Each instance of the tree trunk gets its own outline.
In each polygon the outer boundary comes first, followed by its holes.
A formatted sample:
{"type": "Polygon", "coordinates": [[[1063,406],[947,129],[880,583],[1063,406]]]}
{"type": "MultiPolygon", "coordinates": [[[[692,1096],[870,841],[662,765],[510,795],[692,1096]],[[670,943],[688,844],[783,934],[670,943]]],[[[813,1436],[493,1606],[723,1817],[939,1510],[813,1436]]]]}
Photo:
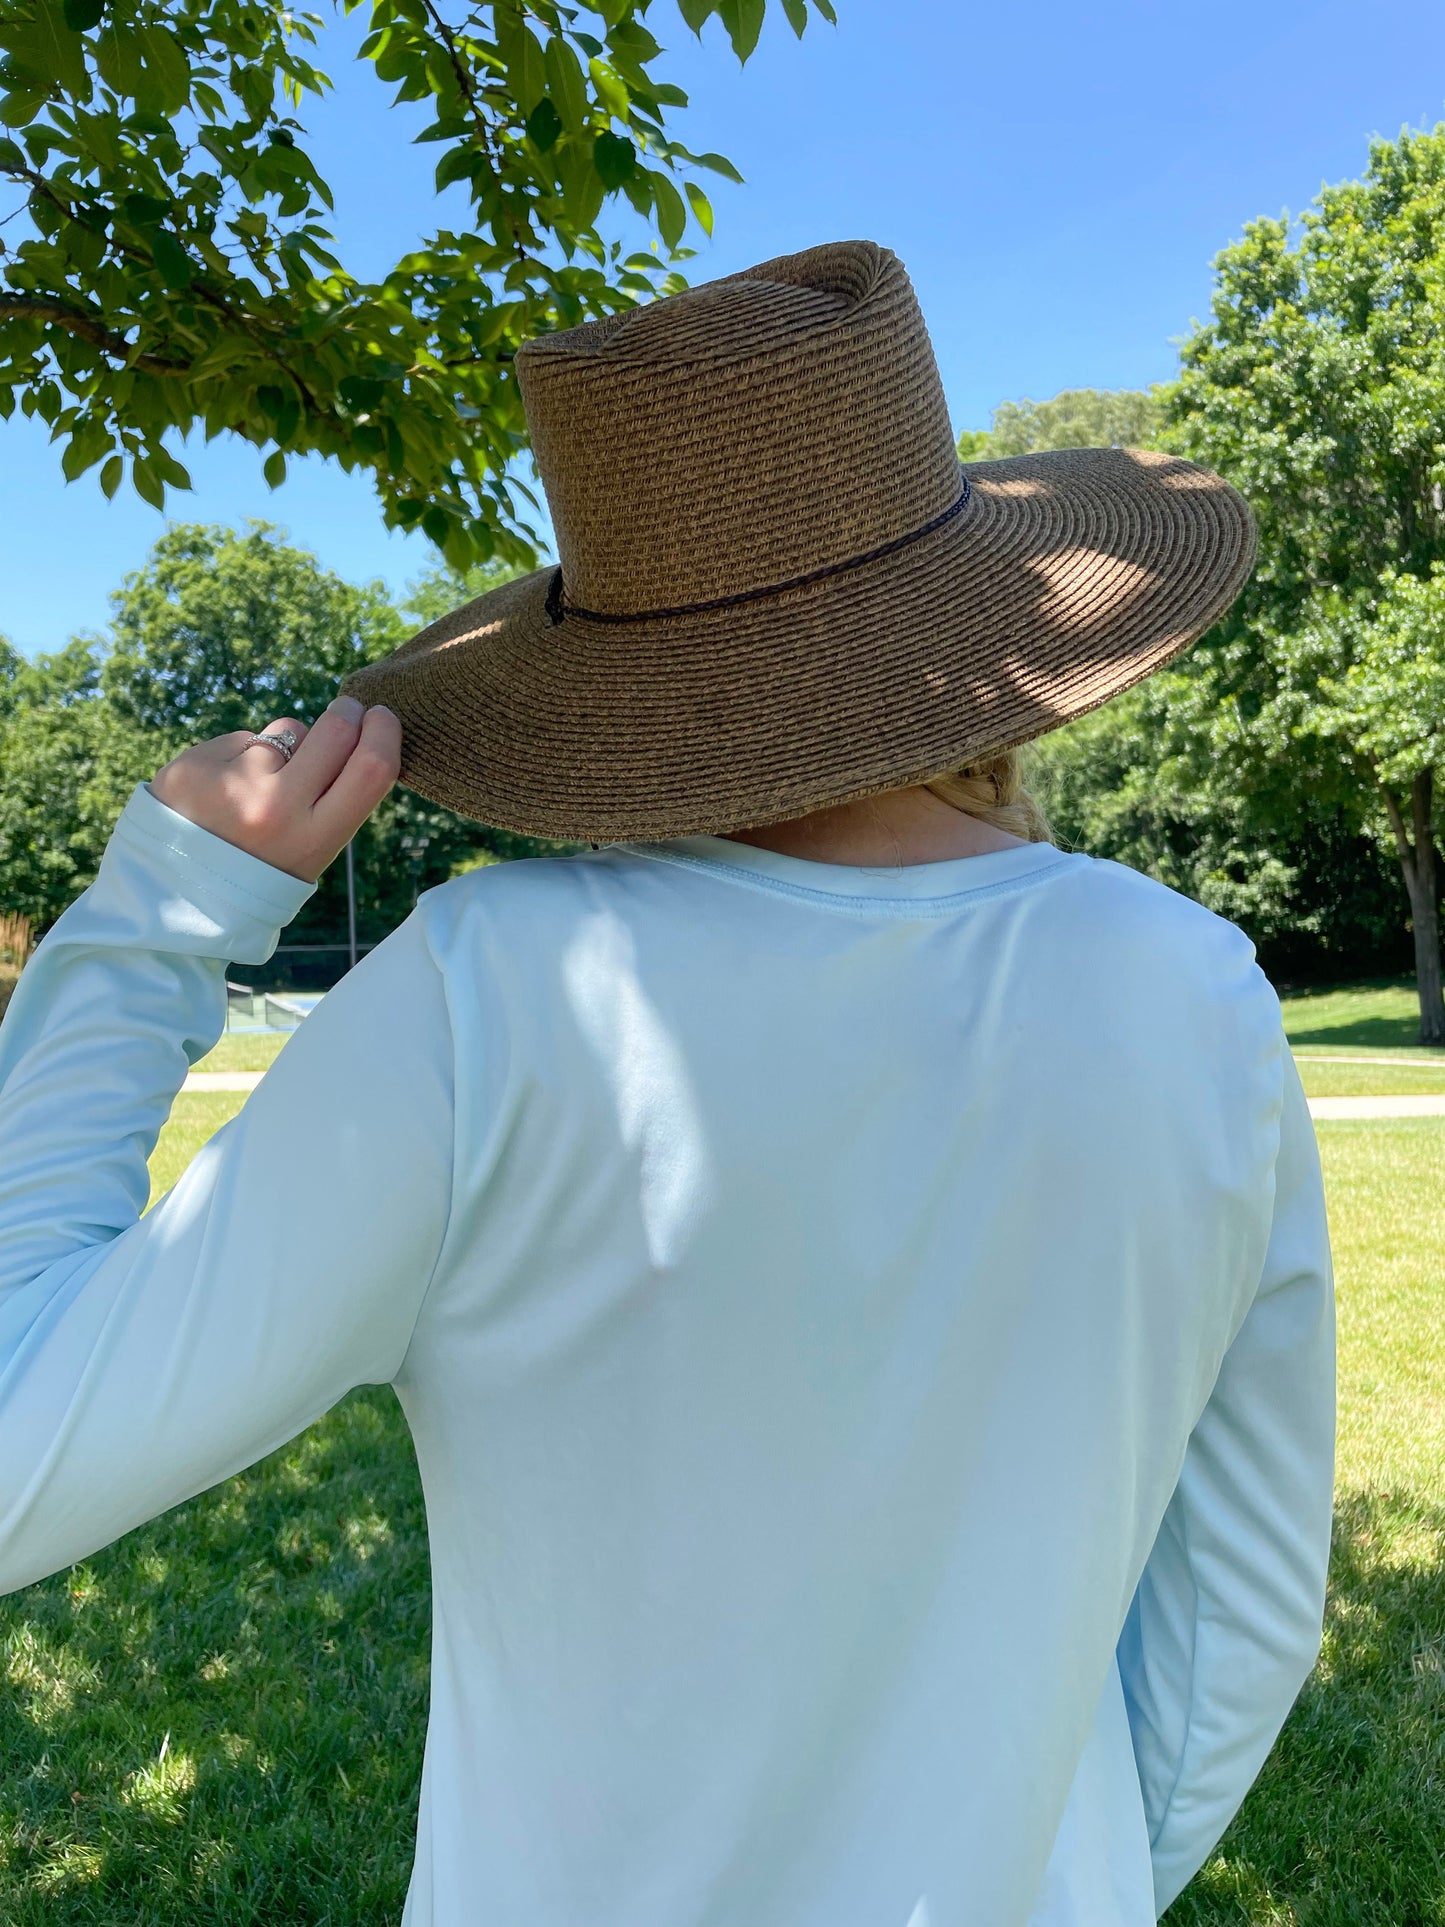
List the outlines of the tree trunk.
{"type": "Polygon", "coordinates": [[[1427,768],[1415,774],[1411,792],[1412,836],[1393,795],[1386,789],[1381,790],[1396,842],[1411,910],[1422,1044],[1445,1047],[1445,974],[1442,970],[1440,927],[1441,877],[1433,837],[1433,769],[1427,768]]]}

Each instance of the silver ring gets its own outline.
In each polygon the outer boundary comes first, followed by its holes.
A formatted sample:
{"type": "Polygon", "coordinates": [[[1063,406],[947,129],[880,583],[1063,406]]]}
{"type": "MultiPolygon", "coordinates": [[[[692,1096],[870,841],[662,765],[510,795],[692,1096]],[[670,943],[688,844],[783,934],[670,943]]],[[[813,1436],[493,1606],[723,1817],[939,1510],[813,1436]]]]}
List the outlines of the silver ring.
{"type": "Polygon", "coordinates": [[[279,751],[288,764],[299,740],[295,732],[289,729],[284,729],[273,733],[256,733],[251,735],[248,745],[256,743],[265,744],[279,751]]]}

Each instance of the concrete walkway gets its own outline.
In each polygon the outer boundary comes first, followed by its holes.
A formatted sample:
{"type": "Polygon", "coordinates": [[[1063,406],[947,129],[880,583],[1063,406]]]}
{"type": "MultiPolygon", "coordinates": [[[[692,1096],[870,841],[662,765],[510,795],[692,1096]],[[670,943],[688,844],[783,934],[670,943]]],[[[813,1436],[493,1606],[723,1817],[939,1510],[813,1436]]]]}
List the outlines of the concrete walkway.
{"type": "Polygon", "coordinates": [[[185,1092],[249,1092],[259,1084],[264,1073],[258,1071],[224,1072],[206,1072],[192,1071],[185,1078],[183,1088],[185,1092]]]}
{"type": "Polygon", "coordinates": [[[1445,1093],[1379,1096],[1360,1095],[1315,1097],[1308,1100],[1311,1117],[1319,1120],[1445,1116],[1445,1093]]]}
{"type": "Polygon", "coordinates": [[[1329,1054],[1314,1054],[1294,1052],[1296,1063],[1340,1063],[1390,1066],[1432,1070],[1436,1072],[1445,1071],[1445,1054],[1430,1056],[1406,1057],[1329,1054]]]}

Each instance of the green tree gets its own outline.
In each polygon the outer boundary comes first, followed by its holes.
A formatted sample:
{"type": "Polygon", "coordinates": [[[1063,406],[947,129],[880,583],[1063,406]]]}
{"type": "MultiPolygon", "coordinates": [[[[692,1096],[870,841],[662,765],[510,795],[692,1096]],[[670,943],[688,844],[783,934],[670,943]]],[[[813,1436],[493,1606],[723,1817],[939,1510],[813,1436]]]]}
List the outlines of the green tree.
{"type": "MultiPolygon", "coordinates": [[[[493,587],[508,571],[496,563],[459,573],[439,565],[414,584],[399,610],[378,583],[358,587],[321,568],[314,556],[287,543],[274,525],[253,522],[242,532],[206,525],[171,525],[113,597],[111,634],[103,640],[81,638],[30,664],[11,650],[0,716],[0,908],[30,915],[42,932],[93,877],[114,821],[134,785],[191,742],[291,714],[313,721],[347,670],[390,650],[414,627],[493,587]]],[[[408,914],[419,892],[484,858],[537,855],[573,848],[480,825],[398,787],[364,826],[353,847],[360,941],[377,941],[408,914]]],[[[287,934],[286,943],[338,945],[349,929],[345,866],[337,863],[287,934]]],[[[338,952],[317,968],[333,978],[338,952]]]]}
{"type": "MultiPolygon", "coordinates": [[[[1135,867],[1244,925],[1275,972],[1303,976],[1373,969],[1398,955],[1398,887],[1364,818],[1357,789],[1339,779],[1336,756],[1321,743],[1295,745],[1287,755],[1257,756],[1243,779],[1237,762],[1214,755],[1216,689],[1206,669],[1213,636],[1180,662],[1078,722],[1043,738],[1039,746],[1051,817],[1063,841],[1135,867]]],[[[1163,437],[1167,389],[1068,392],[1041,402],[1005,403],[994,413],[999,432],[977,431],[959,438],[964,460],[1104,443],[1157,446],[1163,437]]]]}
{"type": "Polygon", "coordinates": [[[1445,296],[1445,127],[1373,143],[1364,179],[1325,189],[1298,224],[1261,219],[1218,258],[1211,319],[1186,342],[1179,381],[1166,398],[1169,441],[1228,475],[1255,505],[1261,528],[1260,564],[1245,595],[1191,665],[1201,754],[1234,785],[1308,792],[1317,809],[1347,807],[1396,853],[1410,911],[1424,1042],[1445,1043],[1441,972],[1439,817],[1439,566],[1445,563],[1445,368],[1438,347],[1445,296]]]}
{"type": "MultiPolygon", "coordinates": [[[[311,58],[321,17],[270,0],[8,0],[0,27],[0,177],[15,185],[32,230],[10,254],[0,295],[0,416],[19,405],[49,424],[69,480],[100,464],[100,486],[112,496],[128,470],[138,493],[158,507],[190,482],[167,437],[232,433],[269,452],[264,473],[278,486],[291,455],[315,454],[371,472],[388,526],[419,527],[460,568],[478,559],[532,560],[531,494],[511,470],[526,432],[511,362],[523,338],[611,313],[676,286],[689,221],[709,233],[713,217],[697,171],[737,174],[721,155],[692,153],[667,130],[687,95],[661,77],[650,0],[488,0],[444,10],[439,0],[369,0],[371,29],[361,50],[377,82],[434,116],[417,139],[436,143],[436,191],[460,184],[470,205],[459,231],[440,226],[377,282],[358,279],[332,251],[331,191],[310,157],[302,111],[332,84],[311,58]],[[630,252],[604,234],[604,209],[620,194],[663,248],[630,252]]],[[[757,41],[767,0],[677,0],[682,20],[696,32],[715,13],[744,61],[757,41]]],[[[810,0],[779,0],[796,33],[804,33],[810,0]]]]}
{"type": "Polygon", "coordinates": [[[990,430],[965,431],[959,438],[959,456],[966,461],[996,459],[1055,449],[1152,445],[1162,425],[1157,391],[1077,389],[1066,390],[1043,402],[1028,400],[1002,402],[993,412],[990,430]]]}
{"type": "Polygon", "coordinates": [[[108,729],[99,697],[99,656],[95,644],[77,638],[56,654],[11,662],[0,729],[0,909],[25,915],[42,932],[93,876],[114,813],[109,800],[125,781],[121,766],[136,748],[133,732],[126,728],[108,729]]]}
{"type": "Polygon", "coordinates": [[[418,628],[428,625],[467,603],[501,586],[521,572],[518,568],[495,562],[477,563],[463,571],[441,562],[435,563],[409,584],[401,608],[403,615],[418,628]]]}
{"type": "Polygon", "coordinates": [[[286,544],[277,526],[253,520],[243,532],[200,524],[172,524],[153,546],[145,567],[127,576],[112,599],[112,638],[101,669],[100,686],[113,712],[140,727],[167,756],[196,741],[241,728],[259,728],[283,712],[311,721],[334,695],[337,682],[347,671],[391,650],[403,640],[407,629],[380,582],[357,588],[321,567],[312,554],[286,544]]]}
{"type": "Polygon", "coordinates": [[[1311,795],[1309,768],[1264,770],[1258,782],[1240,782],[1209,758],[1208,681],[1197,676],[1188,657],[1039,743],[1049,813],[1062,842],[1136,867],[1245,927],[1274,975],[1293,979],[1368,973],[1401,963],[1398,880],[1379,845],[1365,833],[1351,799],[1330,795],[1326,783],[1311,795]]]}
{"type": "Polygon", "coordinates": [[[24,665],[25,659],[5,635],[0,632],[0,721],[9,713],[13,705],[15,683],[24,665]]]}

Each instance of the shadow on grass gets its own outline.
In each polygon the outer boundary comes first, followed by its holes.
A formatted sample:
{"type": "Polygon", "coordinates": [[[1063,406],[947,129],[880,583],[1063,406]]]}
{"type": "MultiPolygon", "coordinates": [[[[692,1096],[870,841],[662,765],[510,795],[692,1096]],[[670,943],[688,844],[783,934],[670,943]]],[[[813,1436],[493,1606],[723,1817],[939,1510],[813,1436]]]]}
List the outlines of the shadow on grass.
{"type": "Polygon", "coordinates": [[[1413,977],[1371,979],[1281,991],[1285,1006],[1286,1026],[1293,1048],[1326,1047],[1419,1052],[1421,1047],[1417,988],[1413,977]]]}
{"type": "Polygon", "coordinates": [[[1342,1496],[1336,1514],[1329,1603],[1321,1658],[1259,1779],[1213,1859],[1166,1917],[1167,1927],[1441,1927],[1445,1920],[1445,1511],[1399,1495],[1355,1493],[1342,1496]]]}
{"type": "MultiPolygon", "coordinates": [[[[1358,1019],[1347,1023],[1322,1025],[1316,1028],[1304,1028],[1296,1019],[1290,1025],[1290,1042],[1295,1049],[1307,1048],[1311,1045],[1352,1046],[1384,1050],[1400,1050],[1406,1048],[1417,1052],[1421,1047],[1419,1017],[1393,1018],[1376,1016],[1358,1019]]],[[[1445,1052],[1436,1052],[1444,1059],[1445,1052]]]]}
{"type": "Polygon", "coordinates": [[[423,1511],[409,1438],[391,1393],[363,1392],[263,1464],[136,1533],[74,1570],[0,1602],[0,1646],[8,1684],[0,1699],[0,1919],[9,1927],[196,1927],[385,1925],[399,1920],[412,1851],[426,1702],[430,1602],[423,1511]]]}
{"type": "MultiPolygon", "coordinates": [[[[409,1871],[425,1714],[429,1604],[422,1504],[408,1437],[390,1393],[358,1393],[291,1447],[76,1569],[0,1603],[0,1643],[8,1684],[0,1699],[0,1922],[24,1927],[396,1927],[409,1871]]],[[[1176,1927],[1445,1927],[1445,1511],[1393,1495],[1356,1493],[1339,1503],[1324,1651],[1264,1771],[1214,1858],[1167,1916],[1176,1927]]]]}

